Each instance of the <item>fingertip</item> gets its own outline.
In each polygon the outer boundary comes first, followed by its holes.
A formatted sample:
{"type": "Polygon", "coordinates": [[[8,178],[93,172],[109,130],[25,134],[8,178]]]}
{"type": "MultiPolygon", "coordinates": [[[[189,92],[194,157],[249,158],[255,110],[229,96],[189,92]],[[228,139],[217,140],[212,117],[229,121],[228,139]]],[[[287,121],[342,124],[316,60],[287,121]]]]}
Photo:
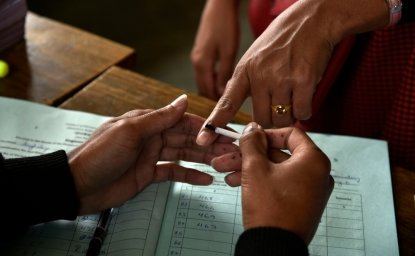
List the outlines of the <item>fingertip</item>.
{"type": "Polygon", "coordinates": [[[226,175],[224,179],[227,184],[232,187],[236,187],[241,185],[241,179],[242,173],[239,171],[226,175]]]}
{"type": "Polygon", "coordinates": [[[212,184],[214,180],[213,176],[207,174],[202,176],[201,176],[197,183],[197,184],[192,183],[195,185],[207,186],[212,184]]]}
{"type": "Polygon", "coordinates": [[[312,115],[311,111],[303,111],[305,112],[296,113],[294,116],[294,117],[296,120],[300,120],[304,121],[309,119],[313,116],[312,115]]]}
{"type": "Polygon", "coordinates": [[[243,135],[246,135],[251,133],[257,130],[261,130],[263,128],[260,125],[255,122],[252,122],[250,123],[244,128],[243,135]]]}
{"type": "Polygon", "coordinates": [[[199,133],[196,138],[196,144],[198,144],[200,146],[206,146],[212,144],[213,141],[218,137],[216,133],[209,128],[211,126],[205,123],[205,125],[203,125],[199,133]]]}
{"type": "Polygon", "coordinates": [[[171,127],[178,122],[185,112],[188,104],[187,99],[187,95],[183,94],[167,105],[162,108],[157,109],[149,112],[145,115],[137,116],[135,124],[139,126],[141,136],[144,137],[152,135],[171,127]]]}
{"type": "MultiPolygon", "coordinates": [[[[214,180],[214,177],[211,175],[207,173],[192,169],[188,169],[187,172],[186,176],[184,180],[186,183],[194,185],[206,186],[212,184],[214,180]]],[[[172,180],[179,181],[180,181],[180,179],[174,179],[172,180]]]]}
{"type": "MultiPolygon", "coordinates": [[[[240,146],[244,143],[242,143],[242,140],[252,140],[252,136],[248,136],[251,134],[259,132],[264,132],[263,128],[259,124],[255,122],[251,122],[244,128],[240,142],[240,146]]],[[[254,140],[255,142],[255,139],[254,140]]]]}
{"type": "Polygon", "coordinates": [[[257,159],[262,158],[262,155],[266,155],[266,153],[268,146],[267,137],[264,131],[261,126],[254,122],[248,124],[244,131],[239,144],[240,149],[245,160],[250,159],[257,159]]]}
{"type": "Polygon", "coordinates": [[[205,130],[205,128],[202,129],[204,130],[201,130],[196,139],[196,143],[201,146],[209,145],[208,144],[209,139],[210,135],[209,132],[205,130]]]}
{"type": "Polygon", "coordinates": [[[303,101],[294,101],[293,106],[293,117],[297,120],[307,120],[311,118],[312,114],[312,101],[309,100],[305,102],[303,101]]]}
{"type": "Polygon", "coordinates": [[[214,157],[210,162],[210,166],[216,170],[217,168],[216,169],[217,165],[216,167],[216,162],[218,158],[219,157],[214,157]]]}
{"type": "Polygon", "coordinates": [[[171,104],[170,102],[170,105],[178,109],[184,109],[182,108],[186,109],[187,107],[187,95],[185,94],[183,94],[181,95],[175,99],[171,104]]]}

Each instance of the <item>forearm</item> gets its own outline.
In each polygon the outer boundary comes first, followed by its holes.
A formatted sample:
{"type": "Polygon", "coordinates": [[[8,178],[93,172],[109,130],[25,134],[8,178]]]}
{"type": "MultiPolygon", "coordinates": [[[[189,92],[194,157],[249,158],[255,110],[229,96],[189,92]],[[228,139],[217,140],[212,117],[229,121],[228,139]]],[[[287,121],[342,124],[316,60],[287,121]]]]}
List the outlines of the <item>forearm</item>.
{"type": "Polygon", "coordinates": [[[288,14],[287,19],[297,19],[301,16],[303,24],[311,24],[313,29],[314,33],[321,34],[328,40],[333,43],[337,43],[347,36],[371,31],[382,28],[387,26],[389,22],[389,9],[385,0],[367,0],[363,1],[359,0],[313,0],[303,1],[299,0],[293,5],[289,12],[285,12],[281,15],[288,14]]]}
{"type": "Polygon", "coordinates": [[[1,219],[7,220],[5,227],[9,232],[15,232],[35,224],[60,219],[75,219],[78,212],[78,200],[73,180],[69,168],[66,153],[63,151],[56,152],[35,157],[11,159],[5,160],[0,154],[0,195],[3,208],[0,214],[1,219]]]}
{"type": "Polygon", "coordinates": [[[241,0],[207,0],[204,11],[218,10],[222,10],[225,8],[229,10],[232,10],[237,11],[239,7],[241,0]]]}

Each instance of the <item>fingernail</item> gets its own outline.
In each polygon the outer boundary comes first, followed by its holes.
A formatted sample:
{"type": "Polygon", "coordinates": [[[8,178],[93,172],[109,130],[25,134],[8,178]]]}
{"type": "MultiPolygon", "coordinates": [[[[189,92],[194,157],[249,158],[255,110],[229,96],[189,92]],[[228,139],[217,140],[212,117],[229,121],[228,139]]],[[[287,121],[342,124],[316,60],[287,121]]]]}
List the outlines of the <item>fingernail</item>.
{"type": "Polygon", "coordinates": [[[196,143],[201,146],[206,145],[209,137],[209,133],[207,131],[203,131],[203,129],[199,134],[196,139],[196,143]]]}
{"type": "MultiPolygon", "coordinates": [[[[210,163],[210,166],[214,168],[215,170],[216,158],[213,158],[210,163]]],[[[415,194],[414,196],[414,201],[415,199],[415,194]]]]}
{"type": "Polygon", "coordinates": [[[187,99],[187,95],[185,94],[184,94],[180,96],[174,100],[171,104],[173,106],[177,108],[180,107],[185,104],[185,103],[187,99]]]}
{"type": "Polygon", "coordinates": [[[252,132],[258,129],[261,129],[261,126],[254,122],[253,122],[249,124],[245,127],[245,128],[243,132],[243,134],[247,134],[252,132]]]}

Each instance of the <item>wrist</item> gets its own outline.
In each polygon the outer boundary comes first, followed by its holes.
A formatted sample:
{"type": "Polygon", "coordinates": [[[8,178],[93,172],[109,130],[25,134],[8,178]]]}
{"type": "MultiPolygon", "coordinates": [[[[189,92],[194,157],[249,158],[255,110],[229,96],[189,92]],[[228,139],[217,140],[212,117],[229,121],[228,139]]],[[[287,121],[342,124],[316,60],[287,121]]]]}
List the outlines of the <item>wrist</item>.
{"type": "Polygon", "coordinates": [[[326,25],[330,38],[334,38],[334,41],[339,42],[344,38],[348,36],[367,32],[382,28],[389,24],[390,16],[389,8],[385,1],[392,1],[396,2],[398,0],[369,0],[365,1],[355,0],[346,1],[340,0],[336,1],[316,0],[321,3],[321,9],[317,14],[323,17],[319,18],[328,24],[326,25]]]}
{"type": "Polygon", "coordinates": [[[210,0],[205,4],[211,8],[213,7],[214,9],[219,8],[224,8],[237,10],[239,6],[240,0],[210,0]]]}
{"type": "Polygon", "coordinates": [[[389,22],[388,26],[392,26],[396,24],[400,21],[402,13],[402,4],[401,0],[385,0],[386,5],[387,4],[389,11],[389,22]]]}

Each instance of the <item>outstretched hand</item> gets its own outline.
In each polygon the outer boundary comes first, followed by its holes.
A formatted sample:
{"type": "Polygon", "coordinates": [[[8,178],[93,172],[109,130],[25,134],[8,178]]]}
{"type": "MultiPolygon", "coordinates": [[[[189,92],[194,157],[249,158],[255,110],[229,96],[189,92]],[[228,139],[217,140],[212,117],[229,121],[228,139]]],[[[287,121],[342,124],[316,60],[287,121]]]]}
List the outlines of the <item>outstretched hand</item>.
{"type": "MultiPolygon", "coordinates": [[[[223,127],[231,121],[247,97],[252,97],[253,120],[265,128],[272,127],[286,127],[298,120],[308,120],[312,114],[312,104],[317,85],[321,79],[333,52],[334,47],[344,38],[350,35],[369,31],[386,25],[389,17],[387,4],[382,1],[371,0],[363,2],[356,0],[347,1],[339,0],[314,0],[312,1],[297,1],[273,20],[266,30],[255,41],[239,61],[231,78],[228,82],[224,93],[208,118],[206,122],[216,127],[223,127]],[[272,106],[276,106],[273,111],[272,106]]],[[[209,130],[203,128],[198,135],[197,143],[201,145],[207,145],[213,142],[217,136],[209,130]]]]}
{"type": "Polygon", "coordinates": [[[126,201],[152,183],[170,180],[200,185],[209,185],[212,181],[212,176],[192,169],[186,168],[172,162],[158,165],[158,161],[169,161],[184,160],[205,163],[209,163],[213,157],[232,151],[237,150],[236,146],[229,140],[224,139],[220,140],[208,147],[200,147],[195,142],[196,135],[205,120],[192,114],[185,113],[187,106],[187,97],[183,95],[167,106],[157,110],[135,110],[110,120],[97,129],[87,141],[69,154],[69,163],[74,179],[80,201],[80,214],[87,214],[118,205],[126,201]]]}

